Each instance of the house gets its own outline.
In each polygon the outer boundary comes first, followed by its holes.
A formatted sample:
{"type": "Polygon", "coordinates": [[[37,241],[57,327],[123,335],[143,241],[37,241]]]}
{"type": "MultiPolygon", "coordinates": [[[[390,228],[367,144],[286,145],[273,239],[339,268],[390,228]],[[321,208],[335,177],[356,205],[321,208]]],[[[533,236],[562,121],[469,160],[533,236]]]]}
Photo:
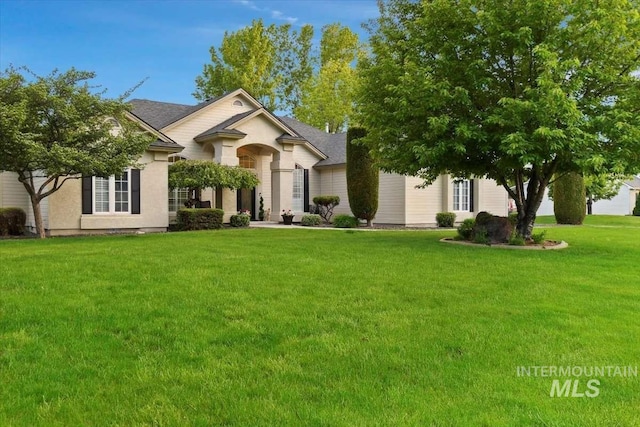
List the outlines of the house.
{"type": "MultiPolygon", "coordinates": [[[[592,214],[597,215],[632,215],[637,195],[640,194],[640,174],[630,180],[623,182],[617,194],[609,200],[599,200],[592,203],[592,214]]],[[[549,198],[547,189],[537,213],[537,215],[554,215],[554,202],[549,198]]]]}
{"type": "MultiPolygon", "coordinates": [[[[281,210],[294,210],[296,222],[309,210],[315,195],[339,195],[341,202],[334,212],[349,214],[346,180],[346,134],[329,134],[291,118],[275,116],[242,88],[193,106],[138,99],[131,101],[132,111],[129,117],[158,138],[141,157],[144,169],[131,170],[122,176],[105,179],[89,177],[69,182],[43,202],[45,225],[50,235],[78,234],[117,231],[165,231],[188,196],[186,189],[167,190],[168,165],[182,159],[199,159],[248,168],[255,172],[261,183],[256,188],[239,190],[219,189],[206,189],[199,195],[200,199],[224,210],[226,221],[234,212],[247,209],[257,220],[257,207],[262,197],[265,210],[270,209],[272,220],[278,220],[281,210]]],[[[460,180],[444,174],[426,188],[416,188],[422,182],[419,178],[384,173],[380,176],[379,205],[376,223],[411,225],[435,224],[436,212],[455,211],[459,222],[484,210],[500,215],[507,214],[507,192],[493,181],[484,179],[460,180]]],[[[0,206],[18,206],[30,212],[28,199],[13,173],[0,173],[0,206]]],[[[33,219],[30,213],[27,225],[33,227],[33,219]]]]}

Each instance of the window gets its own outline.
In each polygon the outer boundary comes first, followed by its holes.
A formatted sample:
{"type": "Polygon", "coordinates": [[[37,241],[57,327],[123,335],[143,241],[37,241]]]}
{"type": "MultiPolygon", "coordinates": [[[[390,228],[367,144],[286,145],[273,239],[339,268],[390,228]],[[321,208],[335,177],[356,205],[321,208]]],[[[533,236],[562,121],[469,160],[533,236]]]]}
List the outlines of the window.
{"type": "Polygon", "coordinates": [[[190,199],[189,189],[179,188],[175,188],[177,189],[169,190],[169,212],[177,212],[178,209],[185,207],[185,202],[190,199]]]}
{"type": "Polygon", "coordinates": [[[293,212],[304,212],[304,169],[297,164],[293,172],[293,184],[292,207],[293,212]]]}
{"type": "Polygon", "coordinates": [[[235,100],[233,103],[234,106],[243,106],[243,105],[242,101],[238,100],[235,100]]]}
{"type": "Polygon", "coordinates": [[[111,176],[108,178],[94,177],[94,207],[93,212],[98,213],[130,213],[130,194],[131,196],[130,186],[129,171],[125,171],[120,176],[111,176]]]}
{"type": "Polygon", "coordinates": [[[238,157],[239,161],[239,166],[243,168],[250,169],[255,169],[256,165],[256,161],[254,157],[244,154],[246,155],[241,155],[238,157]]]}
{"type": "MultiPolygon", "coordinates": [[[[169,212],[177,212],[178,209],[185,207],[185,202],[191,198],[191,194],[187,188],[176,188],[168,191],[168,208],[169,212]]],[[[167,161],[171,164],[186,159],[179,155],[170,155],[167,161]]]]}
{"type": "Polygon", "coordinates": [[[470,211],[470,181],[466,179],[462,180],[458,180],[454,181],[453,186],[453,211],[470,211]]]}

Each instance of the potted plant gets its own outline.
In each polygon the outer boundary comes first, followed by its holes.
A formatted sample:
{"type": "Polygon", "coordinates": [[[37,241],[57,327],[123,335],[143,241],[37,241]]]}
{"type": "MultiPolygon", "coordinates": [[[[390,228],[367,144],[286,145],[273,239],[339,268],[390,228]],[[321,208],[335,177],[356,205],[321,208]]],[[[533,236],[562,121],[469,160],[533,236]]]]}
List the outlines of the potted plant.
{"type": "Polygon", "coordinates": [[[284,225],[292,225],[292,223],[294,216],[293,212],[289,209],[290,210],[282,210],[282,212],[281,217],[282,215],[284,225]]]}

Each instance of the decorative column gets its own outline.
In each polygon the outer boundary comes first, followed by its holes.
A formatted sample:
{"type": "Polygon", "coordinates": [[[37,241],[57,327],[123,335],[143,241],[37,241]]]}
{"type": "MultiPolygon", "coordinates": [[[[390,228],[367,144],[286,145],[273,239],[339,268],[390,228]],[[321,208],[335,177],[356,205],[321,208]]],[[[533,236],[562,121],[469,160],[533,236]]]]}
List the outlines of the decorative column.
{"type": "MultiPolygon", "coordinates": [[[[235,146],[235,140],[227,139],[221,139],[213,143],[214,150],[214,156],[215,162],[222,165],[237,166],[239,165],[239,160],[237,156],[237,152],[235,146]]],[[[237,191],[224,188],[222,191],[222,208],[224,212],[223,222],[229,222],[231,216],[237,213],[237,191]]]]}
{"type": "Polygon", "coordinates": [[[295,163],[293,159],[293,144],[282,144],[283,148],[279,153],[275,155],[273,160],[270,166],[272,174],[272,212],[271,217],[272,221],[280,221],[282,210],[287,210],[292,208],[293,178],[293,171],[295,168],[295,163]]]}

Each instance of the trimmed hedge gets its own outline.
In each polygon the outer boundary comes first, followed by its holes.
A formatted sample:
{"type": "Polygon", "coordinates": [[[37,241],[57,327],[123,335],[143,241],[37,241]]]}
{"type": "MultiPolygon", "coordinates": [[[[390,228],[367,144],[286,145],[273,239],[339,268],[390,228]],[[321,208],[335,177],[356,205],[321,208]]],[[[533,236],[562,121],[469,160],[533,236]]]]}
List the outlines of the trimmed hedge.
{"type": "Polygon", "coordinates": [[[441,212],[436,214],[436,220],[438,227],[441,227],[452,228],[454,225],[456,214],[452,212],[441,212]]]}
{"type": "Polygon", "coordinates": [[[235,214],[237,215],[232,215],[230,218],[230,225],[233,227],[248,227],[250,224],[250,215],[244,214],[235,214]]]}
{"type": "Polygon", "coordinates": [[[356,228],[359,226],[359,222],[357,218],[350,215],[343,214],[334,216],[333,225],[336,228],[356,228]]]}
{"type": "Polygon", "coordinates": [[[14,235],[15,236],[24,234],[26,223],[26,214],[24,210],[14,207],[10,207],[6,208],[0,208],[0,236],[14,235]]]}
{"type": "Polygon", "coordinates": [[[183,231],[213,229],[219,229],[223,227],[223,221],[224,211],[220,209],[206,208],[183,208],[178,210],[177,215],[177,228],[183,231]]]}
{"type": "Polygon", "coordinates": [[[557,224],[569,224],[578,225],[582,224],[586,215],[586,191],[583,177],[578,173],[572,172],[558,177],[553,184],[554,212],[557,224]]]}
{"type": "Polygon", "coordinates": [[[303,215],[300,222],[302,226],[319,226],[322,220],[320,216],[321,215],[313,214],[305,214],[307,215],[303,215]]]}
{"type": "Polygon", "coordinates": [[[636,200],[635,207],[633,211],[633,215],[636,216],[640,216],[640,193],[637,193],[636,196],[636,200]]]}

